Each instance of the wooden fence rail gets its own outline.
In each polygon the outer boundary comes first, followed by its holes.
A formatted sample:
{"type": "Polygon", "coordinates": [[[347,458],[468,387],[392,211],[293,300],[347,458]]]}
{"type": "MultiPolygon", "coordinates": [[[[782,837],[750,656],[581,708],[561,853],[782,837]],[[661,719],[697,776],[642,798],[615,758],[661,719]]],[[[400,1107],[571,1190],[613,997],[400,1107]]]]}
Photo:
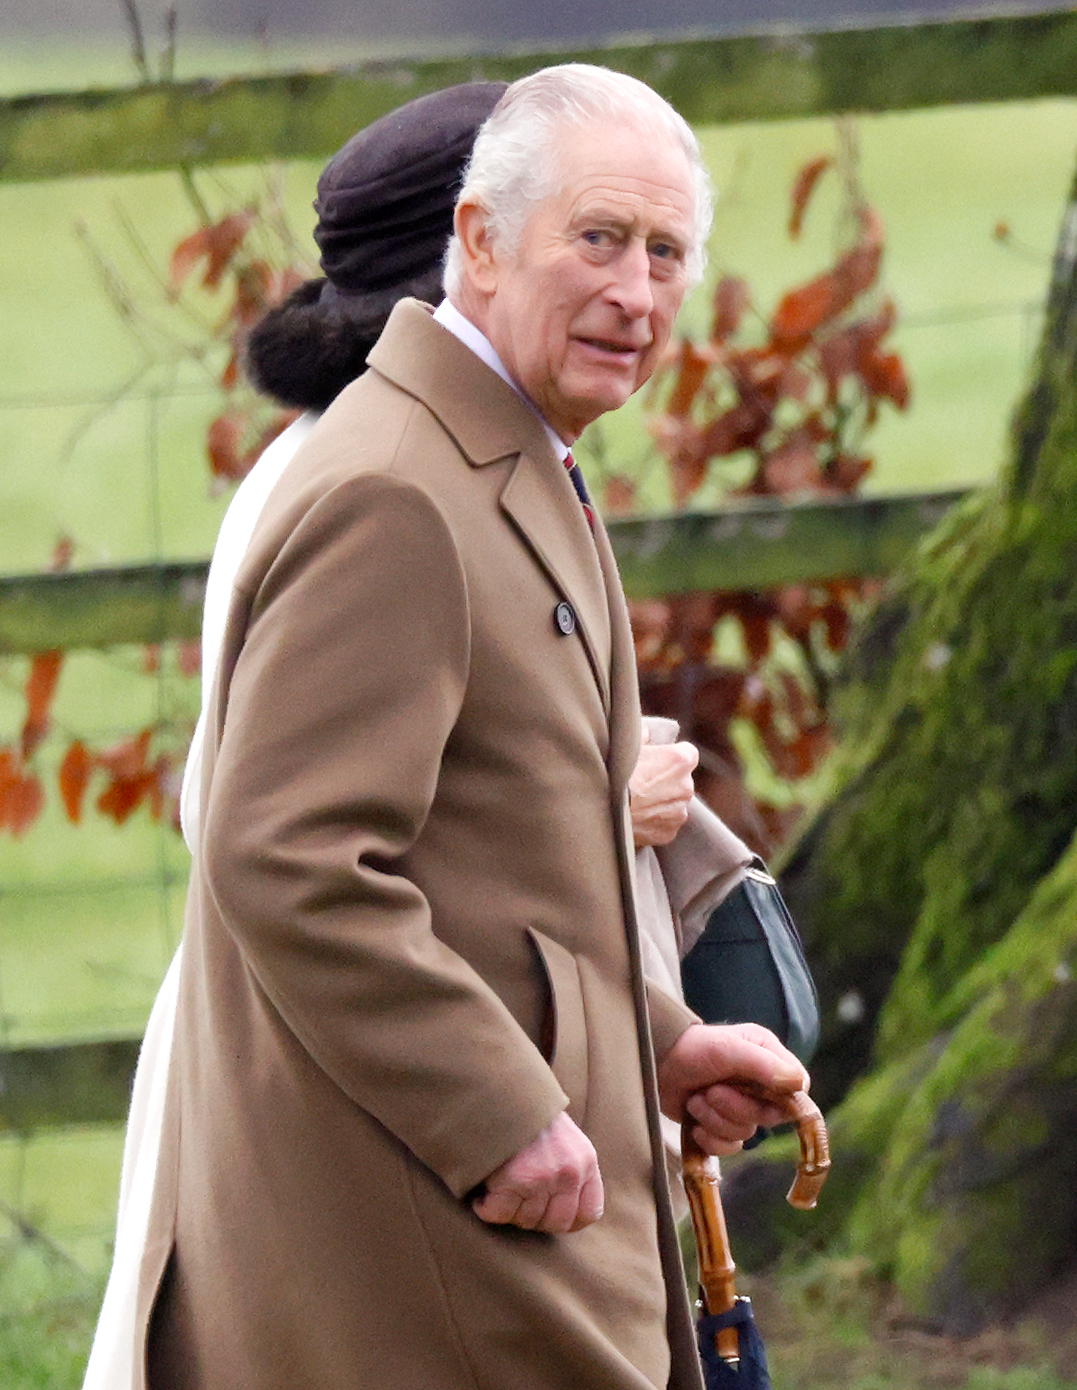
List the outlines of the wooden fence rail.
{"type": "MultiPolygon", "coordinates": [[[[803,502],[793,506],[765,498],[713,511],[611,521],[609,529],[627,594],[632,598],[705,589],[763,589],[784,583],[890,572],[919,536],[931,528],[964,493],[953,491],[803,502]]],[[[202,561],[0,577],[0,656],[59,649],[96,648],[197,638],[208,564],[202,561]]]]}
{"type": "Polygon", "coordinates": [[[634,42],[584,50],[383,61],[338,70],[183,82],[0,99],[0,181],[21,181],[104,173],[133,173],[191,165],[323,157],[360,127],[408,99],[452,83],[479,78],[512,79],[545,63],[573,60],[599,62],[636,75],[670,98],[689,121],[697,124],[838,113],[907,110],[945,104],[1015,100],[1077,94],[1077,12],[1065,11],[835,31],[634,42]]]}
{"type": "Polygon", "coordinates": [[[140,1045],[140,1039],[116,1039],[60,1045],[27,1047],[0,1051],[0,1133],[30,1134],[38,1129],[78,1124],[109,1124],[122,1122],[126,1118],[133,1075],[140,1045]]]}
{"type": "MultiPolygon", "coordinates": [[[[627,592],[636,597],[718,588],[766,588],[777,584],[854,575],[885,574],[966,492],[956,491],[788,504],[767,500],[727,507],[717,511],[614,521],[609,526],[627,592]]],[[[43,575],[0,577],[0,655],[24,654],[54,648],[100,647],[198,637],[207,567],[205,561],[43,575]]],[[[123,1121],[140,1041],[127,1038],[0,1050],[0,1133],[26,1133],[49,1126],[123,1121]]]]}

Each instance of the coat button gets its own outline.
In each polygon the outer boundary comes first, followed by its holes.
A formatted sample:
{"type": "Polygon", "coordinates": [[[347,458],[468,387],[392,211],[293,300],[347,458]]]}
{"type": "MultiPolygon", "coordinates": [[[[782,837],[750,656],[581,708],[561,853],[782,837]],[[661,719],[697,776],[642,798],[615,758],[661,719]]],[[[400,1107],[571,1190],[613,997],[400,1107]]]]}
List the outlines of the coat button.
{"type": "Polygon", "coordinates": [[[562,601],[556,605],[553,616],[556,628],[563,635],[570,635],[574,632],[576,625],[576,616],[572,607],[569,603],[562,601]]]}

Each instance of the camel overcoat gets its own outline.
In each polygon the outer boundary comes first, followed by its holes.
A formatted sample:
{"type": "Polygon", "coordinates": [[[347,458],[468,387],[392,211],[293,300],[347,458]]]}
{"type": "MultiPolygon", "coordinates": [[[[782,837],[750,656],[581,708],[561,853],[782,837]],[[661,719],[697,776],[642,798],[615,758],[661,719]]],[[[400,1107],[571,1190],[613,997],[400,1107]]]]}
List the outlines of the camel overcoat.
{"type": "Polygon", "coordinates": [[[514,391],[412,300],[396,308],[366,372],[319,420],[266,503],[236,578],[206,734],[200,843],[195,847],[160,1166],[140,1287],[138,1337],[147,1337],[150,1390],[692,1390],[701,1384],[661,1163],[650,1039],[661,1056],[694,1016],[642,980],[633,914],[626,786],[640,744],[635,669],[623,599],[605,532],[594,535],[539,420],[514,391]],[[607,1190],[604,1217],[584,1231],[558,1238],[479,1222],[467,1196],[566,1107],[595,1144],[607,1190]]]}

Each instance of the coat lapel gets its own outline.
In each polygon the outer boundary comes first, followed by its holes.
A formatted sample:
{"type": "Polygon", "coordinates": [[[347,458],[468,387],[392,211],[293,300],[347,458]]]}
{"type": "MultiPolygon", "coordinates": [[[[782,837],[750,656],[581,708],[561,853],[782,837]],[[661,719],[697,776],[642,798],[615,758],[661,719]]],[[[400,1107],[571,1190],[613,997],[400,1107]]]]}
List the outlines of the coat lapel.
{"type": "Polygon", "coordinates": [[[638,677],[630,622],[615,558],[604,525],[596,514],[595,541],[606,591],[606,610],[609,616],[611,635],[611,700],[609,770],[612,796],[615,803],[621,800],[639,755],[641,731],[638,677]]]}
{"type": "Polygon", "coordinates": [[[501,492],[501,506],[562,599],[572,606],[590,664],[607,713],[611,711],[611,669],[612,643],[606,582],[582,508],[566,473],[554,454],[539,416],[522,401],[519,395],[468,348],[433,319],[427,307],[408,299],[396,306],[383,334],[368,358],[370,366],[430,408],[473,468],[512,458],[511,471],[501,492]]]}
{"type": "Polygon", "coordinates": [[[603,575],[597,561],[596,548],[581,505],[564,470],[548,448],[540,459],[521,452],[502,491],[501,506],[514,523],[556,589],[572,607],[607,714],[611,711],[611,627],[603,575]]]}

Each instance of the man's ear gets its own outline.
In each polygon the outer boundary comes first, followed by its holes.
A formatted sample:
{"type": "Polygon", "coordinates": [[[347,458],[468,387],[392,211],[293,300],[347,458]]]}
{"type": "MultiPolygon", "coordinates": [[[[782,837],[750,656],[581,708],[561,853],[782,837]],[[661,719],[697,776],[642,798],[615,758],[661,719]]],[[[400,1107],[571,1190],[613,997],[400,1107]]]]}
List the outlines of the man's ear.
{"type": "Polygon", "coordinates": [[[488,214],[482,204],[469,200],[458,203],[454,215],[454,231],[460,247],[462,273],[476,290],[485,295],[492,295],[497,287],[499,266],[488,224],[488,214]]]}

